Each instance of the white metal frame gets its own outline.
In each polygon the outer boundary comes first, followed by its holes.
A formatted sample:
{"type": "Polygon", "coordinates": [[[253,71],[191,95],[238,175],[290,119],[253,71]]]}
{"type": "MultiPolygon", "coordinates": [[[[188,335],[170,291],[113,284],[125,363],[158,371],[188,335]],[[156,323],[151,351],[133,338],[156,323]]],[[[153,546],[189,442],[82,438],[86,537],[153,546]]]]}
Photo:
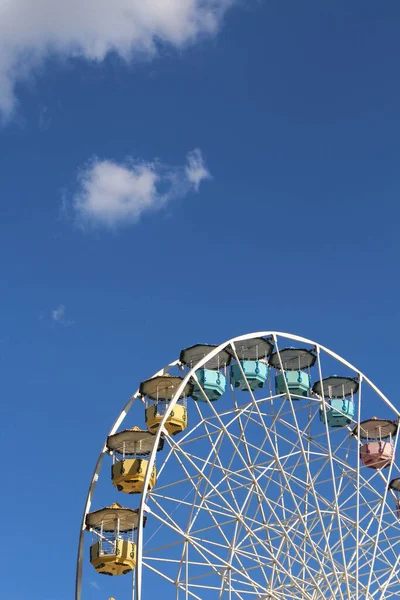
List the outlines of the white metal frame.
{"type": "MultiPolygon", "coordinates": [[[[308,465],[311,457],[310,444],[303,432],[299,430],[295,406],[290,401],[291,418],[299,440],[297,451],[307,470],[307,483],[316,508],[316,514],[312,518],[320,523],[327,558],[321,559],[320,555],[316,554],[319,565],[320,572],[316,573],[308,566],[306,546],[299,548],[294,544],[289,534],[283,536],[278,557],[283,553],[291,553],[290,560],[302,565],[303,578],[308,576],[315,588],[314,595],[304,589],[304,600],[315,600],[326,597],[321,590],[322,582],[331,596],[343,600],[358,600],[362,598],[384,600],[390,582],[398,570],[400,558],[400,545],[398,549],[398,558],[391,564],[389,577],[380,585],[380,596],[375,590],[370,594],[373,567],[377,557],[381,560],[379,545],[380,535],[388,537],[385,527],[385,513],[387,489],[385,489],[381,507],[366,525],[360,523],[360,508],[363,502],[357,490],[350,496],[356,503],[357,522],[354,553],[348,566],[355,567],[356,589],[354,593],[348,569],[341,575],[335,567],[334,573],[325,573],[326,564],[334,565],[333,552],[336,552],[332,526],[326,526],[321,512],[320,499],[315,488],[315,478],[308,465]],[[364,557],[360,555],[360,546],[366,539],[378,520],[378,532],[373,543],[372,565],[367,587],[360,592],[358,583],[360,566],[364,557]]],[[[359,399],[364,386],[368,385],[395,415],[400,418],[400,412],[377,387],[363,374],[351,364],[329,349],[306,338],[292,334],[270,331],[264,331],[236,337],[229,340],[214,349],[186,372],[167,409],[155,437],[154,447],[148,459],[149,463],[144,484],[144,490],[140,497],[139,514],[139,525],[137,535],[137,563],[133,593],[136,600],[148,600],[143,593],[142,571],[143,547],[143,517],[147,509],[147,490],[161,434],[165,434],[170,446],[170,453],[184,441],[184,435],[176,441],[169,437],[164,427],[165,423],[188,382],[192,379],[197,380],[195,372],[225,348],[229,348],[238,360],[235,345],[253,338],[264,337],[271,337],[279,354],[278,338],[313,346],[318,356],[319,379],[322,380],[320,357],[322,351],[358,375],[360,384],[359,399]]],[[[107,447],[104,443],[93,473],[86,500],[79,537],[76,578],[75,600],[81,600],[84,537],[86,516],[90,510],[94,493],[107,447]]],[[[232,566],[233,553],[223,568],[225,573],[221,580],[220,597],[224,591],[231,590],[235,576],[232,566]]],[[[135,400],[143,401],[138,390],[129,400],[113,425],[108,435],[114,434],[120,427],[130,410],[135,400]]],[[[284,530],[283,526],[274,506],[260,490],[256,481],[253,488],[249,489],[249,495],[253,494],[255,487],[262,498],[260,502],[260,512],[264,501],[284,530]]],[[[343,548],[343,540],[350,539],[352,534],[346,530],[338,513],[339,509],[337,504],[333,511],[339,524],[338,536],[343,548]]],[[[246,502],[235,514],[238,519],[236,530],[246,530],[246,502]]],[[[335,494],[347,485],[343,477],[336,483],[331,458],[330,463],[335,494]]],[[[273,590],[271,580],[270,589],[265,592],[265,598],[283,600],[282,592],[273,590]]],[[[330,435],[326,414],[326,403],[322,401],[322,406],[325,413],[325,434],[329,444],[328,453],[332,457],[330,435]]],[[[285,477],[285,470],[282,466],[283,482],[295,505],[297,500],[291,489],[291,483],[285,477]]],[[[307,520],[311,522],[311,516],[298,513],[297,527],[307,527],[307,520]]],[[[153,377],[164,374],[174,367],[179,366],[179,361],[174,361],[153,375],[153,377]]],[[[215,418],[226,435],[231,435],[221,420],[215,407],[211,405],[215,418]]],[[[249,397],[261,416],[261,410],[253,393],[249,388],[249,397]]],[[[244,420],[248,418],[244,409],[238,416],[239,427],[243,427],[244,420]]],[[[179,569],[188,568],[189,543],[185,543],[186,561],[179,569]]],[[[356,471],[356,477],[358,489],[360,485],[360,461],[358,457],[356,471]]],[[[284,465],[289,458],[276,455],[275,459],[279,465],[284,465]]],[[[187,585],[185,599],[193,598],[202,598],[189,590],[187,585]]],[[[267,542],[259,545],[267,555],[271,552],[267,542]]],[[[256,551],[250,530],[247,533],[250,546],[256,551]]],[[[204,553],[200,542],[196,542],[198,554],[204,553]]],[[[358,424],[361,417],[359,400],[357,419],[358,424]]],[[[253,596],[257,600],[261,597],[256,590],[253,596]]],[[[382,473],[376,472],[376,478],[382,477],[382,473]]],[[[215,553],[215,561],[220,561],[220,557],[215,553]]],[[[249,460],[249,456],[244,456],[243,461],[249,460]]],[[[274,434],[267,432],[268,436],[276,435],[276,430],[274,434]]],[[[352,440],[352,444],[357,444],[357,440],[352,440]]],[[[389,477],[392,470],[392,464],[389,470],[389,477]]],[[[232,554],[234,542],[231,542],[232,554]]],[[[276,419],[283,418],[277,414],[276,419]]],[[[288,388],[286,394],[290,397],[288,388]]],[[[311,544],[315,543],[311,538],[311,544]]]]}

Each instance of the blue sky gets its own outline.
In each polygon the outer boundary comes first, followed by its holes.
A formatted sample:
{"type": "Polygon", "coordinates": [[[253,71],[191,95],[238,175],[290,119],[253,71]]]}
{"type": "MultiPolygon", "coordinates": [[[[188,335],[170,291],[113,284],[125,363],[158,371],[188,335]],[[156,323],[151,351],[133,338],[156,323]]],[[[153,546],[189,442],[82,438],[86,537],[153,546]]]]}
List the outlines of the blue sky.
{"type": "MultiPolygon", "coordinates": [[[[10,517],[3,528],[1,596],[21,600],[66,600],[72,597],[77,532],[89,477],[104,436],[116,413],[140,382],[179,354],[181,348],[197,342],[218,342],[244,332],[272,329],[297,333],[321,342],[356,364],[396,402],[395,379],[387,376],[397,368],[400,159],[399,8],[398,2],[338,1],[211,3],[222,10],[210,20],[193,1],[191,18],[155,11],[131,40],[131,21],[116,20],[109,32],[107,10],[91,19],[94,1],[81,2],[87,13],[74,20],[75,3],[57,2],[66,30],[60,28],[46,1],[40,2],[37,14],[23,13],[24,3],[13,0],[1,6],[6,25],[0,26],[1,195],[0,220],[2,320],[0,338],[4,491],[0,503],[10,517]],[[378,343],[385,350],[377,365],[376,349],[378,343]],[[112,179],[103,176],[112,165],[112,179]]],[[[129,1],[114,2],[116,14],[129,1]]]]}

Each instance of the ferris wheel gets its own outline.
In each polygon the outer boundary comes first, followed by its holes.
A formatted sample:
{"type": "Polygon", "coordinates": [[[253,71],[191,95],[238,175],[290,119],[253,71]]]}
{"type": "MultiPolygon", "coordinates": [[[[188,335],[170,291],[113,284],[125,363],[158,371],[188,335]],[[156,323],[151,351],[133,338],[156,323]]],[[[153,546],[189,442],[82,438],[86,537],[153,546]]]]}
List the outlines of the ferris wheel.
{"type": "Polygon", "coordinates": [[[400,412],[367,377],[341,357],[317,343],[295,335],[276,332],[261,332],[233,338],[218,346],[197,344],[180,352],[178,359],[138,384],[138,391],[131,397],[108,434],[94,471],[85,505],[79,540],[75,600],[99,598],[97,587],[117,600],[269,600],[387,600],[400,597],[400,470],[395,460],[400,412]],[[107,461],[110,471],[101,470],[107,461]]]}

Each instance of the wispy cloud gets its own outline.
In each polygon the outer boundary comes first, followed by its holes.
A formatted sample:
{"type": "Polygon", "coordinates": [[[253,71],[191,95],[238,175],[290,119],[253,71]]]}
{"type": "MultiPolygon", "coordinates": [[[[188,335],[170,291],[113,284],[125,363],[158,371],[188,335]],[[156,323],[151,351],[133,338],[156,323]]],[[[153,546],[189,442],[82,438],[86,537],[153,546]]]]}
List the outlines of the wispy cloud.
{"type": "Polygon", "coordinates": [[[51,122],[51,118],[48,113],[48,106],[44,105],[43,104],[40,108],[39,115],[39,129],[44,132],[48,130],[50,126],[51,122]]]}
{"type": "Polygon", "coordinates": [[[115,228],[137,222],[143,213],[158,210],[174,198],[186,196],[191,190],[198,191],[201,182],[211,177],[199,148],[188,153],[186,164],[182,167],[169,167],[156,161],[148,162],[140,161],[129,158],[122,164],[109,160],[92,159],[80,172],[78,178],[78,189],[73,199],[73,208],[77,223],[82,226],[98,226],[115,228]]]}
{"type": "Polygon", "coordinates": [[[56,308],[51,311],[51,317],[53,322],[64,325],[69,325],[73,324],[73,320],[67,319],[66,312],[66,308],[63,304],[59,304],[56,308]]]}
{"type": "Polygon", "coordinates": [[[100,590],[101,589],[97,582],[94,580],[90,580],[89,583],[89,585],[93,588],[97,590],[100,590]]]}
{"type": "Polygon", "coordinates": [[[69,205],[67,195],[67,190],[63,187],[60,191],[61,201],[59,208],[58,220],[62,220],[70,218],[69,217],[69,205]]]}
{"type": "Polygon", "coordinates": [[[0,5],[0,114],[9,119],[15,108],[15,83],[31,76],[32,72],[43,64],[49,55],[55,55],[63,58],[78,57],[94,62],[101,62],[110,52],[115,52],[126,61],[156,55],[158,44],[166,44],[179,48],[201,36],[214,34],[218,31],[224,12],[236,0],[68,0],[1,0],[0,5]]]}
{"type": "Polygon", "coordinates": [[[185,169],[186,176],[188,180],[192,183],[196,191],[198,191],[200,184],[203,180],[211,178],[210,174],[204,163],[204,162],[200,149],[195,149],[187,154],[187,165],[185,169]]]}

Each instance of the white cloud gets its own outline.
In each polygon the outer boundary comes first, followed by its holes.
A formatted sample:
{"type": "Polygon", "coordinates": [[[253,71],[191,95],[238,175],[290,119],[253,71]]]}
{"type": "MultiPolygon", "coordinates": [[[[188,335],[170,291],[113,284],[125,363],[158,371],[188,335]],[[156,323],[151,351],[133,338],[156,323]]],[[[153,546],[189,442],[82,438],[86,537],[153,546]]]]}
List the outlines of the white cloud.
{"type": "Polygon", "coordinates": [[[0,0],[0,111],[7,119],[15,108],[15,82],[28,77],[50,54],[62,57],[79,57],[93,61],[102,61],[109,52],[116,52],[125,60],[156,54],[159,44],[169,44],[177,48],[195,40],[200,35],[214,34],[217,30],[224,12],[235,0],[38,0],[0,0]]]}
{"type": "Polygon", "coordinates": [[[144,212],[159,209],[172,199],[186,195],[193,189],[197,191],[202,180],[212,177],[206,167],[200,149],[188,153],[186,166],[179,168],[169,167],[156,162],[134,161],[129,157],[124,164],[119,164],[113,161],[94,159],[79,173],[78,180],[79,188],[73,199],[73,207],[77,222],[82,226],[90,225],[114,228],[123,225],[135,223],[144,212]]]}
{"type": "Polygon", "coordinates": [[[59,305],[58,305],[56,309],[52,310],[52,317],[53,321],[59,322],[63,322],[65,319],[65,306],[61,304],[59,305]]]}
{"type": "Polygon", "coordinates": [[[198,191],[201,181],[205,180],[210,178],[211,176],[209,172],[205,166],[201,152],[198,148],[187,154],[187,165],[185,169],[186,176],[188,180],[192,183],[196,191],[198,191]]]}
{"type": "Polygon", "coordinates": [[[67,319],[66,316],[66,308],[63,304],[59,304],[55,309],[51,311],[51,316],[53,321],[60,324],[65,325],[69,325],[73,324],[73,321],[67,319]]]}
{"type": "Polygon", "coordinates": [[[48,130],[50,126],[51,122],[51,118],[48,113],[48,106],[44,105],[43,104],[40,108],[39,115],[39,129],[44,132],[48,130]]]}

